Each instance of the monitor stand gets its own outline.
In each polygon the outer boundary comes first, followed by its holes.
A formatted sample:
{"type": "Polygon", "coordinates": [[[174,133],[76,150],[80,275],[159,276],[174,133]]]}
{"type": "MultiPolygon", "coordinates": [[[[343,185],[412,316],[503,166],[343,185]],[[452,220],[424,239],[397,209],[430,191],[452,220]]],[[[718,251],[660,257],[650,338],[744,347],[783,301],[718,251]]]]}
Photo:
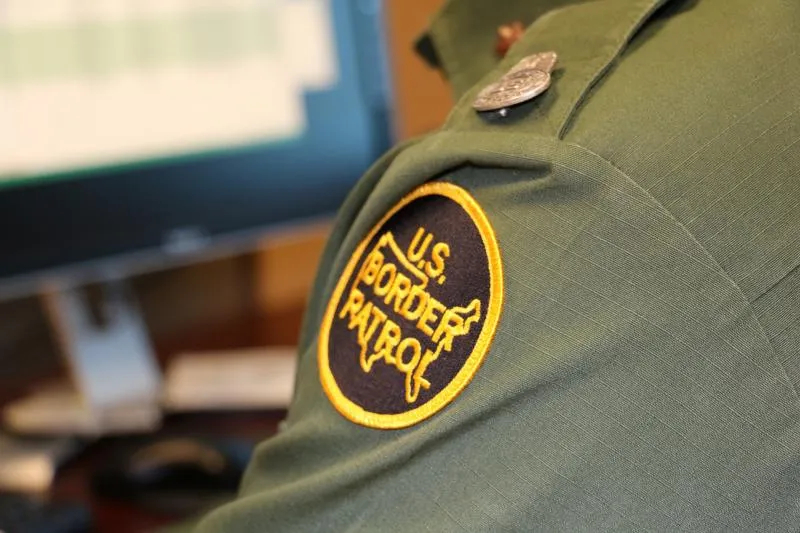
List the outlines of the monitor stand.
{"type": "Polygon", "coordinates": [[[29,396],[9,405],[4,411],[4,422],[11,429],[19,433],[93,435],[150,431],[156,428],[160,422],[159,400],[161,377],[143,321],[123,281],[102,283],[94,292],[82,287],[50,287],[42,293],[42,302],[60,348],[68,364],[73,382],[39,389],[29,396]]]}

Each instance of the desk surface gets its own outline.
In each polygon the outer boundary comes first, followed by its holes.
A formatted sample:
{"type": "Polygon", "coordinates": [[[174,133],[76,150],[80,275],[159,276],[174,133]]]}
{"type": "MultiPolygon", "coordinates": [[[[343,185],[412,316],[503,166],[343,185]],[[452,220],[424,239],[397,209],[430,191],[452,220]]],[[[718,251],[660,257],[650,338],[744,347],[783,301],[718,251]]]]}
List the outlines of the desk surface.
{"type": "MultiPolygon", "coordinates": [[[[171,516],[145,511],[138,507],[110,501],[93,495],[90,488],[91,475],[96,467],[109,459],[124,441],[126,437],[107,437],[94,442],[59,470],[52,492],[54,499],[79,501],[90,506],[95,524],[95,533],[145,533],[189,517],[171,516]]],[[[198,327],[182,335],[167,339],[153,339],[161,363],[183,351],[217,350],[269,345],[290,345],[296,343],[303,309],[297,309],[283,313],[266,316],[253,316],[234,319],[228,323],[198,327]]],[[[231,413],[222,412],[174,415],[166,417],[162,428],[157,433],[147,436],[154,438],[171,435],[219,437],[238,437],[258,442],[276,433],[278,424],[286,414],[282,411],[231,413]]],[[[0,405],[22,394],[31,384],[8,383],[0,379],[0,405]]],[[[51,374],[41,376],[43,380],[55,377],[51,374]]]]}
{"type": "MultiPolygon", "coordinates": [[[[79,501],[90,506],[95,524],[95,533],[145,533],[188,517],[166,515],[143,510],[133,505],[108,500],[93,494],[90,488],[91,475],[95,468],[109,459],[125,441],[126,437],[107,437],[93,443],[60,470],[53,489],[53,497],[57,500],[79,501]]],[[[162,428],[156,436],[183,435],[239,437],[258,442],[274,434],[285,413],[281,411],[244,413],[212,413],[176,415],[167,417],[162,428]]]]}

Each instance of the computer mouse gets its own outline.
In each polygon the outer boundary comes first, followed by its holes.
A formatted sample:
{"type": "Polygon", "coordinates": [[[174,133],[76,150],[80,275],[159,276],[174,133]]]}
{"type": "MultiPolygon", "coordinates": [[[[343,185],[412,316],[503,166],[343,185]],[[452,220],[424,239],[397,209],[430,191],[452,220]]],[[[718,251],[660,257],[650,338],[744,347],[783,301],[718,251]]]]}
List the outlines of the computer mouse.
{"type": "Polygon", "coordinates": [[[182,514],[203,509],[234,497],[253,449],[252,443],[233,439],[207,439],[180,437],[173,437],[150,441],[140,445],[123,449],[93,474],[92,487],[96,496],[121,500],[161,512],[178,513],[182,514]]]}

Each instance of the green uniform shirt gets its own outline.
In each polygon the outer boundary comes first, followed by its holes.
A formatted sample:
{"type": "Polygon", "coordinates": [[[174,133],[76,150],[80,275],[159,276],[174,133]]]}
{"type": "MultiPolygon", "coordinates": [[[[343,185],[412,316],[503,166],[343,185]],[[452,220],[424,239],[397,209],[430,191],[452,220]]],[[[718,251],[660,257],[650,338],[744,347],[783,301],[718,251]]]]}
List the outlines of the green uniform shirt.
{"type": "Polygon", "coordinates": [[[442,130],[389,152],[358,184],[343,207],[322,262],[302,334],[296,395],[284,431],[259,447],[236,501],[212,513],[198,526],[198,532],[333,531],[800,531],[800,246],[800,3],[795,0],[520,0],[500,1],[452,0],[432,23],[429,38],[459,100],[442,130]],[[527,55],[552,50],[560,57],[548,91],[502,116],[477,114],[471,106],[476,94],[527,55]],[[502,61],[493,56],[496,26],[521,19],[528,29],[502,61]]]}

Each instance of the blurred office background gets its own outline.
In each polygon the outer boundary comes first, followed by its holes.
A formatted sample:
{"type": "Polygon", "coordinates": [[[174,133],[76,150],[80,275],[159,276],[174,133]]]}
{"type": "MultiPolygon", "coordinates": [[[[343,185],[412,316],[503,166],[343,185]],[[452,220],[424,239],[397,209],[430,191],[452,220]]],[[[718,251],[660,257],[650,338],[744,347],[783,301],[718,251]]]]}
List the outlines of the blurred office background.
{"type": "MultiPolygon", "coordinates": [[[[294,341],[298,322],[330,224],[324,217],[309,224],[300,224],[277,233],[266,227],[263,235],[247,249],[220,258],[206,259],[201,252],[188,265],[145,272],[131,277],[137,299],[156,347],[168,351],[203,347],[257,345],[270,342],[288,343],[294,341]]],[[[390,132],[393,141],[422,134],[435,128],[442,122],[449,108],[450,98],[445,82],[415,55],[412,48],[414,41],[442,0],[421,0],[413,2],[393,1],[363,2],[365,9],[373,9],[372,3],[382,4],[383,37],[388,47],[390,132]]],[[[26,380],[58,371],[63,366],[37,294],[26,287],[0,300],[0,375],[7,397],[11,392],[7,387],[23,386],[26,380]]],[[[40,0],[28,2],[2,3],[0,17],[8,17],[13,7],[24,3],[34,12],[38,4],[60,5],[41,18],[76,16],[84,6],[125,3],[40,0]]],[[[0,150],[8,159],[0,169],[0,188],[5,178],[13,185],[21,184],[20,172],[12,164],[9,137],[14,137],[19,124],[2,115],[4,140],[0,150]]],[[[15,28],[12,16],[12,21],[0,19],[0,38],[6,53],[0,52],[0,91],[11,81],[9,50],[10,35],[15,28]]],[[[47,155],[51,144],[28,137],[18,141],[32,144],[28,160],[17,163],[37,178],[37,156],[47,155]]],[[[157,111],[147,107],[147,95],[143,95],[139,108],[132,111],[144,116],[148,123],[146,132],[158,132],[159,128],[169,126],[157,111]]],[[[276,105],[265,95],[263,99],[232,105],[236,111],[248,113],[248,106],[260,103],[272,107],[276,105]]],[[[319,29],[300,24],[291,29],[299,32],[299,39],[315,39],[308,33],[319,29]]],[[[31,217],[19,220],[43,233],[53,230],[31,217]]],[[[235,6],[236,2],[210,1],[199,3],[209,6],[235,6]]],[[[318,4],[356,4],[359,0],[326,0],[318,4]]],[[[14,101],[2,100],[0,111],[9,112],[14,101]]],[[[61,161],[52,156],[52,170],[56,170],[61,161]]],[[[262,171],[264,180],[273,179],[266,168],[262,171]]],[[[14,228],[2,227],[0,233],[14,233],[14,228]]],[[[182,2],[162,2],[178,9],[182,2]]],[[[85,147],[91,158],[92,148],[88,140],[85,147]]],[[[121,159],[136,160],[135,156],[125,158],[123,145],[121,159]]],[[[215,142],[213,129],[209,133],[210,142],[215,142]]],[[[47,109],[40,109],[46,123],[47,109]]],[[[171,131],[164,136],[180,137],[171,131]]],[[[114,16],[112,8],[104,16],[114,16]]]]}
{"type": "MultiPolygon", "coordinates": [[[[93,408],[115,401],[115,370],[148,372],[144,355],[106,354],[116,338],[102,336],[116,327],[134,348],[150,347],[155,375],[126,383],[134,396],[164,385],[164,372],[182,356],[210,354],[215,357],[292,356],[308,292],[337,207],[363,171],[392,143],[433,130],[443,121],[452,102],[444,79],[415,55],[412,45],[443,0],[6,0],[0,3],[0,408],[23,404],[14,417],[2,419],[6,437],[23,443],[77,435],[80,445],[40,494],[46,502],[65,499],[83,506],[93,517],[95,531],[141,531],[173,521],[183,513],[142,514],[135,501],[111,504],[97,498],[97,472],[123,448],[163,435],[209,433],[219,438],[236,437],[255,442],[274,433],[283,413],[280,399],[250,408],[158,409],[158,416],[116,426],[93,422],[70,432],[24,402],[44,384],[70,382],[93,408]],[[120,303],[132,314],[114,315],[120,303]],[[133,324],[143,336],[127,334],[133,324]]],[[[0,437],[0,470],[6,457],[0,437]]],[[[4,505],[0,486],[0,523],[4,505]]]]}

